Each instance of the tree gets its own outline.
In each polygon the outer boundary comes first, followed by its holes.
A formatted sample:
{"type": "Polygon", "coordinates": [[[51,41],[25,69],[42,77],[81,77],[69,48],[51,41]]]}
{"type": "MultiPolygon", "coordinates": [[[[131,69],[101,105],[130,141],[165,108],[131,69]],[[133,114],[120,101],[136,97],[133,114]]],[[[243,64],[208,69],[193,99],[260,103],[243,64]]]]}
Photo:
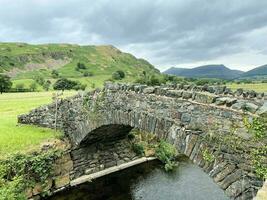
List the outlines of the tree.
{"type": "Polygon", "coordinates": [[[34,77],[34,79],[39,85],[43,86],[43,85],[45,81],[43,77],[38,75],[34,77]]]}
{"type": "Polygon", "coordinates": [[[58,78],[59,76],[59,74],[57,70],[52,70],[51,74],[53,78],[58,78]]]}
{"type": "Polygon", "coordinates": [[[116,80],[120,80],[124,78],[125,77],[125,73],[121,70],[117,70],[119,71],[115,71],[112,75],[112,79],[116,80]]]}
{"type": "Polygon", "coordinates": [[[75,81],[70,80],[65,78],[60,78],[62,79],[59,79],[54,83],[53,88],[56,90],[63,90],[61,91],[67,90],[74,89],[74,88],[78,83],[75,81]]]}
{"type": "Polygon", "coordinates": [[[75,71],[79,71],[81,69],[86,69],[86,66],[82,63],[78,62],[80,63],[77,63],[77,65],[75,69],[77,70],[75,71]]]}
{"type": "Polygon", "coordinates": [[[0,74],[0,93],[2,94],[3,92],[7,92],[12,86],[12,81],[11,83],[10,77],[9,77],[5,75],[0,74]]]}
{"type": "Polygon", "coordinates": [[[45,83],[43,85],[44,90],[47,91],[49,90],[51,83],[51,82],[52,81],[49,80],[45,81],[45,83]]]}
{"type": "Polygon", "coordinates": [[[33,83],[31,83],[29,87],[32,92],[33,92],[37,89],[37,85],[34,81],[33,83]]]}
{"type": "Polygon", "coordinates": [[[90,72],[84,72],[83,75],[85,77],[93,76],[94,75],[90,72]]]}

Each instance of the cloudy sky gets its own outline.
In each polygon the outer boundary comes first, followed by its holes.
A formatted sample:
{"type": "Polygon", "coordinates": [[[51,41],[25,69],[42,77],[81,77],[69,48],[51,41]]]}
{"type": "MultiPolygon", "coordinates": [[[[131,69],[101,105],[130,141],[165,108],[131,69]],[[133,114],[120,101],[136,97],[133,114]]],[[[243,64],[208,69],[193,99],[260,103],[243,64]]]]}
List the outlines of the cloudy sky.
{"type": "Polygon", "coordinates": [[[247,70],[260,65],[267,64],[267,0],[131,0],[23,0],[0,0],[0,41],[7,42],[50,43],[107,44],[111,44],[138,57],[144,58],[162,70],[172,66],[183,67],[190,67],[213,63],[222,64],[234,69],[247,70]]]}

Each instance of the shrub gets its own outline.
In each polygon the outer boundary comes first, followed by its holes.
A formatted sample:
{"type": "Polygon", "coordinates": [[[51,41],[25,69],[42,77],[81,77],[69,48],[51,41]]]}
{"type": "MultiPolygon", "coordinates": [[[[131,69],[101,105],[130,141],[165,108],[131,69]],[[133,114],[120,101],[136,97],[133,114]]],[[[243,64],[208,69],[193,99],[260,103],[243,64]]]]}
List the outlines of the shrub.
{"type": "Polygon", "coordinates": [[[29,87],[32,92],[33,92],[37,89],[37,85],[34,81],[33,83],[31,83],[29,87]]]}
{"type": "Polygon", "coordinates": [[[10,79],[11,78],[5,75],[0,74],[0,93],[3,94],[1,93],[6,92],[11,89],[12,85],[12,83],[10,79]]]}
{"type": "Polygon", "coordinates": [[[116,72],[112,73],[112,79],[116,80],[120,80],[124,78],[125,77],[125,73],[121,70],[117,70],[119,71],[114,71],[116,72]]]}
{"type": "Polygon", "coordinates": [[[145,151],[144,144],[140,142],[141,143],[134,143],[132,147],[134,152],[138,155],[139,155],[143,156],[145,153],[145,151]]]}
{"type": "Polygon", "coordinates": [[[159,143],[158,147],[156,149],[156,156],[159,160],[165,164],[165,170],[168,171],[172,171],[175,166],[175,161],[174,163],[175,158],[177,155],[177,150],[170,144],[163,140],[162,139],[159,143]]]}
{"type": "Polygon", "coordinates": [[[35,76],[34,79],[38,84],[42,86],[43,85],[45,81],[43,77],[39,76],[35,76]]]}
{"type": "Polygon", "coordinates": [[[79,71],[81,69],[86,69],[86,66],[82,63],[78,62],[80,63],[77,63],[77,65],[75,69],[77,71],[79,71]]]}
{"type": "Polygon", "coordinates": [[[52,81],[48,80],[44,82],[46,83],[43,84],[43,89],[46,91],[48,91],[50,87],[51,83],[51,82],[52,81]]]}
{"type": "Polygon", "coordinates": [[[73,88],[79,84],[75,81],[70,80],[65,78],[60,78],[62,79],[59,79],[54,83],[53,88],[56,90],[62,90],[62,91],[66,90],[75,89],[73,88]]]}
{"type": "Polygon", "coordinates": [[[59,76],[59,74],[57,70],[52,70],[51,74],[53,78],[58,78],[59,76]]]}
{"type": "Polygon", "coordinates": [[[84,72],[83,75],[85,77],[93,76],[94,75],[90,72],[84,72]]]}

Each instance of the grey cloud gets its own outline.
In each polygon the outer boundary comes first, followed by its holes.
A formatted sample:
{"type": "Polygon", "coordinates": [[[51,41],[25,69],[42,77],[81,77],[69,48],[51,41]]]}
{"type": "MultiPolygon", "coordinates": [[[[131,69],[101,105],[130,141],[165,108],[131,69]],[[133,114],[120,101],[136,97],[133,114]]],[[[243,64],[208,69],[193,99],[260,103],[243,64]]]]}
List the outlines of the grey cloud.
{"type": "Polygon", "coordinates": [[[220,57],[251,50],[259,52],[267,56],[266,47],[261,42],[263,35],[267,35],[267,1],[263,0],[256,1],[250,0],[227,0],[223,1],[217,0],[191,0],[187,1],[157,0],[137,0],[133,1],[115,0],[111,1],[105,0],[92,1],[82,0],[41,0],[37,1],[31,0],[16,0],[12,1],[0,0],[0,40],[5,41],[46,42],[65,42],[86,44],[90,43],[99,44],[111,44],[145,58],[157,65],[173,65],[220,59],[220,57]],[[262,30],[260,34],[250,34],[258,30],[262,30]]]}

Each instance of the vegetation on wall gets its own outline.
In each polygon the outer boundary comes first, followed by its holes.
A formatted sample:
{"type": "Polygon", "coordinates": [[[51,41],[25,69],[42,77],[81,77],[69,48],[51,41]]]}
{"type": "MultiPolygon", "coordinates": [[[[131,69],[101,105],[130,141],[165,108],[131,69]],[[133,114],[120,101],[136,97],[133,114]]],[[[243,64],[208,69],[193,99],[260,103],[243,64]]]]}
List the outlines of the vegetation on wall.
{"type": "Polygon", "coordinates": [[[177,151],[174,146],[167,142],[163,140],[158,140],[153,134],[137,130],[138,129],[134,129],[129,133],[128,137],[131,141],[133,150],[137,155],[142,156],[156,156],[163,164],[164,162],[164,167],[166,171],[170,171],[173,170],[176,165],[175,159],[178,155],[177,151]]]}
{"type": "Polygon", "coordinates": [[[48,150],[50,151],[40,153],[26,154],[22,154],[18,153],[4,160],[0,160],[0,200],[23,200],[27,198],[25,193],[27,189],[33,187],[37,183],[41,183],[44,189],[48,180],[52,175],[52,169],[54,161],[62,155],[62,151],[58,150],[48,150]]]}

